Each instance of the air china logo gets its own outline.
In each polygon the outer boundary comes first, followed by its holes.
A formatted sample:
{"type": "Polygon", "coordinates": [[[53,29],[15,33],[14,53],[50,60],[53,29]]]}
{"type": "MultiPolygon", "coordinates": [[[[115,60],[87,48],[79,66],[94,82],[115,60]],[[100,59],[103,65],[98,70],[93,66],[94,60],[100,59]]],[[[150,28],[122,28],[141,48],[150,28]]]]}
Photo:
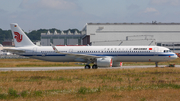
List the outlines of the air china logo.
{"type": "Polygon", "coordinates": [[[23,35],[19,34],[18,32],[14,32],[15,37],[13,38],[15,38],[17,42],[21,42],[23,38],[23,35]]]}

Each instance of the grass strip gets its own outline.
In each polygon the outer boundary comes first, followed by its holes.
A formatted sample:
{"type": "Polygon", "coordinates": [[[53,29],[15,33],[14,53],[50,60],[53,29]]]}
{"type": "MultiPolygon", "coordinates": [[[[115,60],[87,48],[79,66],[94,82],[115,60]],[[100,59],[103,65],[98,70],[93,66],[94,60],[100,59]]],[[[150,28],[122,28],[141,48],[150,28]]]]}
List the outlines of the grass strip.
{"type": "Polygon", "coordinates": [[[78,89],[60,89],[62,90],[58,89],[48,90],[40,91],[42,90],[34,91],[29,91],[25,90],[20,92],[16,92],[18,91],[12,88],[9,88],[8,92],[6,93],[1,93],[0,95],[0,99],[8,100],[13,99],[19,98],[20,97],[24,98],[29,97],[39,97],[51,95],[51,96],[53,95],[57,95],[62,93],[65,94],[83,94],[83,95],[87,94],[98,93],[110,91],[112,92],[117,91],[130,91],[145,90],[154,89],[152,90],[157,89],[155,90],[162,89],[180,89],[180,85],[174,84],[159,84],[155,85],[151,85],[137,86],[118,86],[120,87],[116,86],[113,87],[109,86],[102,86],[97,88],[93,88],[81,87],[78,89]]]}

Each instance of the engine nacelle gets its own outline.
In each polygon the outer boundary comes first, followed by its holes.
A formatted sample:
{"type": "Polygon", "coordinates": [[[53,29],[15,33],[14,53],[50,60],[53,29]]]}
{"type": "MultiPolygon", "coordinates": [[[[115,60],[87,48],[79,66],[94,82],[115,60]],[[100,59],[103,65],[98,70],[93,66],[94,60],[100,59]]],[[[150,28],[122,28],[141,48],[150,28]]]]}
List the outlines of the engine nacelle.
{"type": "Polygon", "coordinates": [[[113,63],[111,58],[98,58],[97,61],[97,66],[100,67],[112,67],[113,63]]]}

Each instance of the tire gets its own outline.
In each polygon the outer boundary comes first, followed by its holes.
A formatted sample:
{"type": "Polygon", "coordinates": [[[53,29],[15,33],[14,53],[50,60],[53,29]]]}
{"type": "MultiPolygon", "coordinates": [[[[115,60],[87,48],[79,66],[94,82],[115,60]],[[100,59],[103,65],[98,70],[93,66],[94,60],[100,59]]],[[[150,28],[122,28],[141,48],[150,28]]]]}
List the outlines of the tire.
{"type": "Polygon", "coordinates": [[[93,69],[97,69],[98,68],[97,65],[93,65],[92,68],[93,69]]]}
{"type": "Polygon", "coordinates": [[[85,69],[90,69],[90,65],[85,65],[85,69]]]}

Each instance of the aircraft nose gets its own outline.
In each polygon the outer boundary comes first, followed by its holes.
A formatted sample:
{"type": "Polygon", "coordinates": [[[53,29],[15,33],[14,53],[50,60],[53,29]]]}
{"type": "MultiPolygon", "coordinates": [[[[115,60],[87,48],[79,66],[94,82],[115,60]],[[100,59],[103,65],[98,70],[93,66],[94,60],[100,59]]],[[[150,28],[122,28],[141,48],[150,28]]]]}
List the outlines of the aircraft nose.
{"type": "Polygon", "coordinates": [[[176,59],[179,58],[175,53],[174,56],[171,56],[172,59],[176,59]]]}
{"type": "Polygon", "coordinates": [[[176,58],[180,58],[177,56],[176,54],[176,58]]]}

